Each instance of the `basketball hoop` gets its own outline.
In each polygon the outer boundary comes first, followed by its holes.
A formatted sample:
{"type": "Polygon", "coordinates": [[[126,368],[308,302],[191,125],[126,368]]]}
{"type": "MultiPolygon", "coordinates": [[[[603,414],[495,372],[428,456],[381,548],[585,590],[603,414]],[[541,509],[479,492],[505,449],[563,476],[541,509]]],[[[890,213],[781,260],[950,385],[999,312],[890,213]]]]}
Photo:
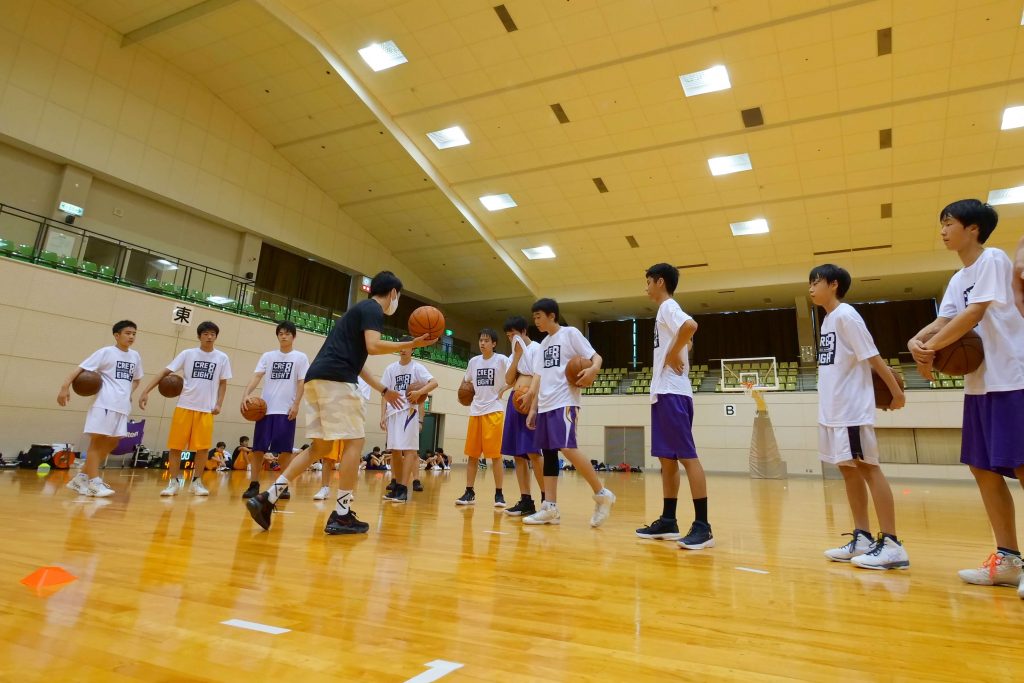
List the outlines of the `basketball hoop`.
{"type": "Polygon", "coordinates": [[[744,393],[747,397],[751,397],[755,384],[756,383],[749,381],[743,381],[742,384],[744,393]]]}

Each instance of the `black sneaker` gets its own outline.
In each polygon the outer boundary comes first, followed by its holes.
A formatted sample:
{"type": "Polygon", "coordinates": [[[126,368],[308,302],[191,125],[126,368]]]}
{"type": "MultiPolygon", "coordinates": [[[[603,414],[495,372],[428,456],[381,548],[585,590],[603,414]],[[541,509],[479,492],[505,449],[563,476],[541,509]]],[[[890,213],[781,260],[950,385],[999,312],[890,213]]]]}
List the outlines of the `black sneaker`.
{"type": "Polygon", "coordinates": [[[331,513],[324,530],[327,535],[335,535],[367,533],[370,524],[358,520],[354,512],[350,509],[348,513],[344,515],[339,515],[336,510],[331,513]]]}
{"type": "Polygon", "coordinates": [[[276,506],[269,501],[269,494],[266,492],[262,492],[247,500],[245,504],[250,515],[255,522],[265,530],[270,530],[272,513],[276,506]]]}
{"type": "Polygon", "coordinates": [[[494,508],[506,508],[507,504],[504,498],[503,493],[496,492],[494,498],[494,508]]]}
{"type": "Polygon", "coordinates": [[[505,510],[504,509],[505,514],[516,517],[523,517],[531,515],[537,511],[533,500],[524,500],[522,499],[513,506],[505,510]]]}
{"type": "Polygon", "coordinates": [[[696,550],[714,547],[715,543],[712,533],[710,525],[704,522],[694,521],[687,535],[683,538],[677,541],[681,547],[692,550],[696,550]]]}
{"type": "Polygon", "coordinates": [[[391,494],[394,490],[394,489],[397,484],[396,480],[392,479],[393,480],[390,480],[386,487],[386,493],[391,494]]]}
{"type": "Polygon", "coordinates": [[[291,497],[290,492],[290,488],[286,488],[281,494],[278,499],[290,499],[291,497]]]}
{"type": "Polygon", "coordinates": [[[456,501],[456,505],[460,505],[464,506],[469,505],[475,505],[475,492],[468,490],[456,501]]]}
{"type": "Polygon", "coordinates": [[[415,479],[413,483],[413,491],[416,492],[421,492],[424,490],[421,482],[419,479],[415,479]]]}
{"type": "Polygon", "coordinates": [[[660,517],[648,526],[636,530],[636,535],[642,538],[664,540],[675,540],[680,538],[680,534],[677,521],[674,519],[669,519],[660,517]]]}
{"type": "Polygon", "coordinates": [[[249,484],[248,488],[244,491],[242,495],[242,499],[250,499],[256,496],[260,491],[258,482],[253,481],[249,484]]]}
{"type": "Polygon", "coordinates": [[[397,503],[404,503],[408,502],[409,498],[408,489],[406,486],[402,485],[397,487],[390,500],[397,503]]]}

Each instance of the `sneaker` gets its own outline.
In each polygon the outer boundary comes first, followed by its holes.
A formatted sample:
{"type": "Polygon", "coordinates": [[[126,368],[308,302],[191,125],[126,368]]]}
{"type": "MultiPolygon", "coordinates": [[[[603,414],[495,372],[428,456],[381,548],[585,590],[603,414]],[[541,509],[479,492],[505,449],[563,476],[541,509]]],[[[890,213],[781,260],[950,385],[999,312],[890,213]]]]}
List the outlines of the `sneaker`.
{"type": "Polygon", "coordinates": [[[386,489],[386,493],[390,494],[391,493],[392,493],[397,484],[397,482],[393,479],[387,484],[386,489]]]}
{"type": "Polygon", "coordinates": [[[255,496],[260,493],[259,487],[259,483],[254,481],[249,484],[248,488],[244,491],[242,495],[242,499],[249,499],[255,496]]]}
{"type": "Polygon", "coordinates": [[[606,489],[602,489],[599,493],[592,495],[595,502],[595,508],[590,523],[592,527],[597,528],[607,519],[610,513],[612,505],[616,502],[616,496],[610,491],[606,489]]]}
{"type": "Polygon", "coordinates": [[[868,551],[851,559],[852,565],[863,568],[883,570],[890,569],[908,569],[910,565],[908,554],[901,544],[889,537],[880,534],[878,539],[872,545],[868,551]]]}
{"type": "Polygon", "coordinates": [[[523,518],[523,523],[529,525],[542,525],[546,524],[555,525],[560,525],[560,514],[556,504],[547,502],[542,505],[540,510],[533,514],[523,518]]]}
{"type": "Polygon", "coordinates": [[[447,464],[443,466],[443,470],[449,470],[451,469],[450,465],[447,464]]]}
{"type": "Polygon", "coordinates": [[[537,511],[534,503],[532,499],[528,500],[522,500],[522,499],[513,506],[505,510],[504,509],[505,514],[515,517],[523,517],[533,515],[537,511]]]}
{"type": "Polygon", "coordinates": [[[824,553],[827,558],[833,561],[840,562],[849,562],[855,557],[863,554],[869,551],[873,544],[873,539],[867,534],[860,530],[855,530],[854,532],[842,535],[851,537],[851,541],[844,545],[839,547],[827,550],[824,553]]]}
{"type": "Polygon", "coordinates": [[[1022,599],[1024,599],[1024,575],[1022,575],[1021,579],[1018,586],[1018,596],[1022,599]]]}
{"type": "Polygon", "coordinates": [[[81,495],[90,495],[90,483],[88,477],[85,473],[79,473],[66,484],[66,488],[67,488],[81,495]]]}
{"type": "Polygon", "coordinates": [[[200,496],[209,496],[209,492],[204,485],[201,480],[193,479],[190,487],[190,491],[193,495],[200,496]]]}
{"type": "Polygon", "coordinates": [[[416,492],[421,492],[424,490],[421,482],[419,479],[415,479],[413,483],[413,491],[416,492]]]}
{"type": "Polygon", "coordinates": [[[681,535],[679,531],[677,520],[663,517],[660,517],[648,526],[636,530],[636,535],[642,538],[662,540],[674,540],[679,539],[681,535]]]}
{"type": "Polygon", "coordinates": [[[105,482],[100,480],[98,481],[90,481],[88,488],[88,495],[100,498],[108,497],[114,494],[114,490],[105,482]]]}
{"type": "Polygon", "coordinates": [[[383,496],[383,500],[388,501],[396,502],[400,491],[403,487],[396,485],[393,487],[389,487],[386,494],[383,496]]]}
{"type": "Polygon", "coordinates": [[[264,491],[246,501],[245,505],[250,515],[255,522],[265,530],[269,530],[271,523],[271,515],[276,506],[269,499],[269,493],[264,491]]]}
{"type": "Polygon", "coordinates": [[[715,543],[712,533],[711,526],[707,523],[694,520],[686,536],[676,542],[683,548],[690,550],[697,550],[714,547],[715,543]]]}
{"type": "Polygon", "coordinates": [[[475,505],[475,492],[473,491],[467,490],[460,498],[456,500],[456,505],[460,505],[464,506],[469,505],[475,505]]]}
{"type": "Polygon", "coordinates": [[[160,492],[160,496],[176,496],[179,492],[182,486],[183,482],[180,478],[171,478],[165,489],[160,492]]]}
{"type": "Polygon", "coordinates": [[[504,498],[503,493],[496,492],[494,498],[494,508],[506,508],[507,504],[504,498]]]}
{"type": "Polygon", "coordinates": [[[958,572],[960,578],[965,582],[970,584],[992,586],[996,585],[1017,586],[1019,594],[1021,582],[1024,578],[1024,572],[1021,558],[1013,555],[998,552],[990,555],[979,569],[963,570],[958,572]]]}
{"type": "Polygon", "coordinates": [[[339,515],[336,511],[332,511],[324,530],[326,534],[335,535],[366,533],[369,528],[369,524],[358,520],[354,512],[350,509],[348,513],[344,515],[339,515]]]}
{"type": "Polygon", "coordinates": [[[390,493],[385,496],[383,500],[399,503],[407,503],[409,498],[408,493],[408,488],[403,485],[399,485],[390,493]]]}
{"type": "Polygon", "coordinates": [[[330,491],[330,487],[325,486],[320,488],[316,494],[314,495],[313,499],[318,501],[327,499],[329,495],[330,491]]]}

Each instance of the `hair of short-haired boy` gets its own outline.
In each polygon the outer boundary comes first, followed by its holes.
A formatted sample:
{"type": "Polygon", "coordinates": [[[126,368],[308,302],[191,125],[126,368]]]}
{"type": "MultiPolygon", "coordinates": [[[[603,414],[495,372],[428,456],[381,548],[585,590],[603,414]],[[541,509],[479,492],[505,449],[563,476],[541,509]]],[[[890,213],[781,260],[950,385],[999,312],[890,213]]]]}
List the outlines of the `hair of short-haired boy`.
{"type": "Polygon", "coordinates": [[[813,284],[816,280],[823,279],[828,285],[835,281],[837,285],[836,295],[838,299],[843,299],[849,290],[851,285],[852,279],[848,271],[834,264],[823,264],[813,268],[809,275],[809,283],[813,284]]]}
{"type": "Polygon", "coordinates": [[[211,321],[202,321],[197,327],[197,337],[201,337],[205,332],[209,331],[213,331],[215,335],[219,336],[219,328],[216,324],[211,321]]]}
{"type": "Polygon", "coordinates": [[[226,448],[226,443],[222,441],[218,442],[217,441],[216,448],[226,448]]]}
{"type": "Polygon", "coordinates": [[[508,317],[505,321],[503,327],[503,331],[507,333],[507,332],[511,331],[524,332],[528,329],[528,325],[525,319],[521,316],[517,315],[513,315],[508,317]]]}
{"type": "Polygon", "coordinates": [[[664,281],[666,291],[670,295],[674,294],[676,288],[679,280],[679,273],[677,268],[667,263],[657,263],[648,268],[644,276],[653,280],[660,278],[664,281]]]}
{"type": "Polygon", "coordinates": [[[494,329],[489,327],[485,327],[480,330],[478,334],[478,340],[480,337],[487,336],[496,344],[498,340],[498,333],[494,329]]]}
{"type": "Polygon", "coordinates": [[[239,444],[249,441],[249,437],[245,436],[241,436],[240,438],[239,436],[239,444]]]}
{"type": "Polygon", "coordinates": [[[137,325],[133,321],[129,320],[122,320],[115,323],[112,327],[112,334],[118,334],[127,328],[133,328],[137,330],[137,325]]]}
{"type": "Polygon", "coordinates": [[[278,322],[275,330],[275,334],[280,334],[281,331],[284,330],[290,333],[293,337],[297,335],[297,329],[294,323],[285,320],[278,322]]]}
{"type": "Polygon", "coordinates": [[[952,218],[958,221],[966,228],[974,225],[978,227],[978,242],[983,245],[995,229],[998,222],[998,214],[992,206],[977,199],[963,199],[951,203],[942,209],[939,216],[940,222],[948,218],[952,218]]]}
{"type": "Polygon", "coordinates": [[[444,453],[444,452],[443,448],[438,448],[436,452],[443,455],[444,453]]]}
{"type": "Polygon", "coordinates": [[[557,319],[559,316],[559,307],[556,300],[549,298],[543,298],[536,301],[531,308],[531,313],[539,311],[549,315],[553,314],[557,319]]]}
{"type": "Polygon", "coordinates": [[[391,290],[396,290],[400,293],[403,289],[403,285],[400,279],[391,271],[381,271],[372,278],[370,285],[370,291],[369,293],[371,297],[387,295],[391,290]]]}

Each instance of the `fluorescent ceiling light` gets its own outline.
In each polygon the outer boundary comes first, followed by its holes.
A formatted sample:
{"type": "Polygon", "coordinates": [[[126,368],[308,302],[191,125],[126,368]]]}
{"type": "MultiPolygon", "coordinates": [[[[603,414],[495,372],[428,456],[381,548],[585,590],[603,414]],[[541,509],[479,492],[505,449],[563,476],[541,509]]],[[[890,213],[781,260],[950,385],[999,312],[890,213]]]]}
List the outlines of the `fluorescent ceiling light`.
{"type": "Polygon", "coordinates": [[[747,153],[742,154],[712,158],[708,159],[708,166],[713,176],[717,176],[750,170],[752,167],[750,159],[747,153]]]}
{"type": "Polygon", "coordinates": [[[438,149],[444,149],[471,144],[470,141],[463,130],[458,126],[452,127],[428,133],[428,137],[438,149]]]}
{"type": "Polygon", "coordinates": [[[1003,113],[1001,129],[1005,130],[1024,127],[1024,106],[1016,106],[1006,108],[1003,113]]]}
{"type": "Polygon", "coordinates": [[[394,42],[389,40],[382,43],[373,43],[363,48],[358,50],[359,54],[370,67],[376,72],[391,68],[409,61],[394,42]]]}
{"type": "Polygon", "coordinates": [[[991,205],[1000,205],[1007,204],[1024,203],[1024,185],[1014,187],[990,191],[987,202],[991,205]]]}
{"type": "Polygon", "coordinates": [[[508,193],[480,196],[479,200],[488,211],[497,211],[518,206],[508,193]]]}
{"type": "Polygon", "coordinates": [[[206,301],[219,305],[224,305],[235,302],[230,298],[221,296],[209,296],[206,301]]]}
{"type": "Polygon", "coordinates": [[[166,259],[161,259],[154,260],[153,264],[159,269],[163,271],[174,271],[178,269],[178,266],[172,262],[166,259]]]}
{"type": "Polygon", "coordinates": [[[731,88],[728,72],[724,65],[717,65],[704,70],[679,76],[685,96],[689,97],[702,94],[724,90],[731,88]]]}
{"type": "Polygon", "coordinates": [[[769,225],[765,219],[760,218],[747,221],[734,223],[730,223],[730,227],[733,235],[738,236],[769,233],[769,225]]]}
{"type": "Polygon", "coordinates": [[[551,247],[546,245],[532,248],[525,248],[521,250],[526,257],[531,260],[556,258],[556,254],[551,247]]]}

